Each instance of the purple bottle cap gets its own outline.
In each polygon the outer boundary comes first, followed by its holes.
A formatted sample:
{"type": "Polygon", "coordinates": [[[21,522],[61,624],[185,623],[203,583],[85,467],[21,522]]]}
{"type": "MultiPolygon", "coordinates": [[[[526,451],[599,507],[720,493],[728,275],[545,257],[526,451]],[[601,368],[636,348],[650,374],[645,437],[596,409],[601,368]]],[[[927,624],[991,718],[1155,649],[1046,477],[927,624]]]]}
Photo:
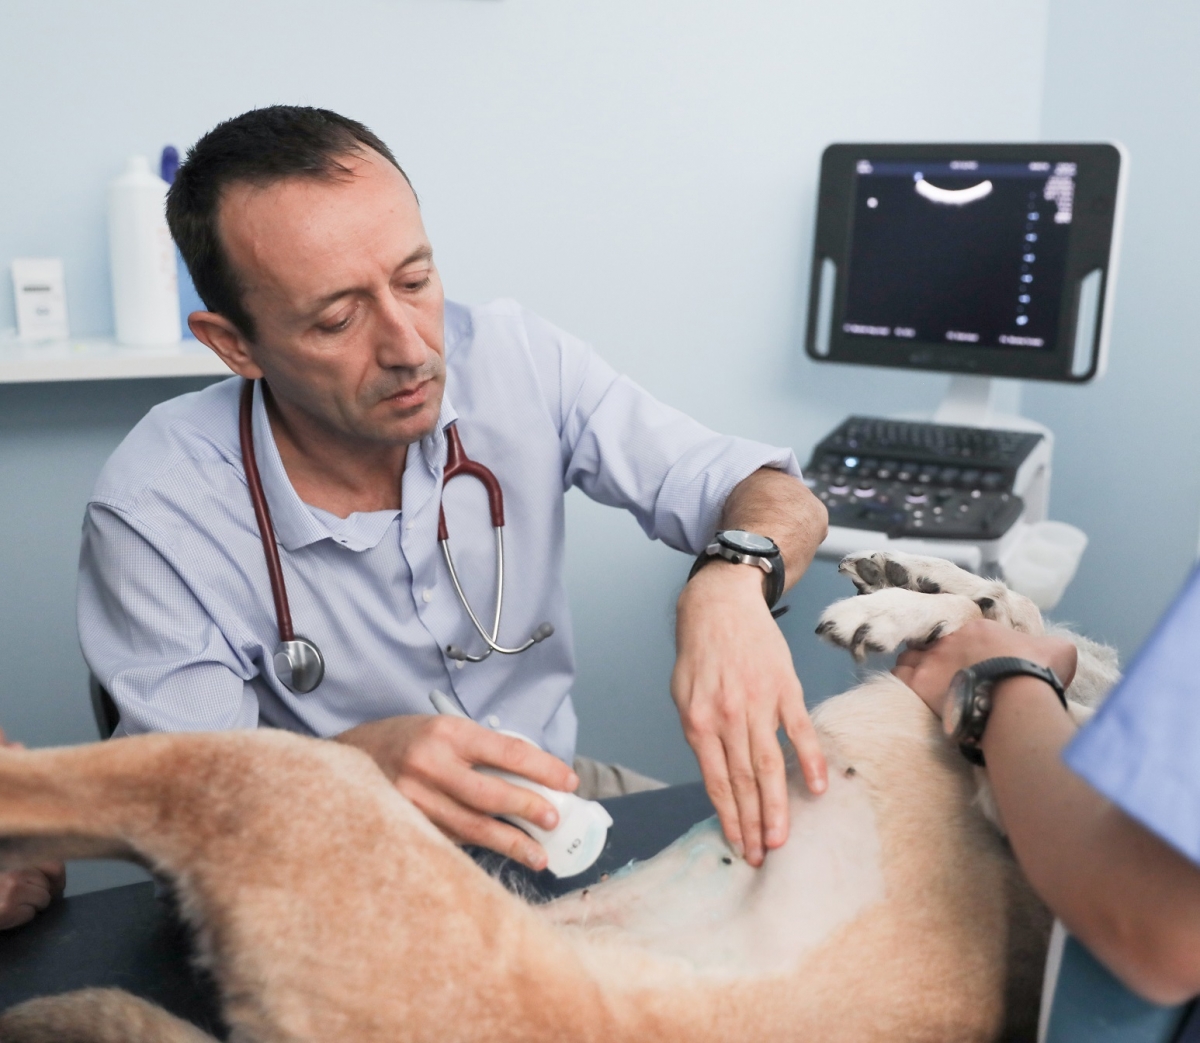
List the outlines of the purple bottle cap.
{"type": "Polygon", "coordinates": [[[160,177],[169,185],[173,183],[180,164],[179,153],[175,146],[168,145],[163,148],[160,161],[160,177]]]}

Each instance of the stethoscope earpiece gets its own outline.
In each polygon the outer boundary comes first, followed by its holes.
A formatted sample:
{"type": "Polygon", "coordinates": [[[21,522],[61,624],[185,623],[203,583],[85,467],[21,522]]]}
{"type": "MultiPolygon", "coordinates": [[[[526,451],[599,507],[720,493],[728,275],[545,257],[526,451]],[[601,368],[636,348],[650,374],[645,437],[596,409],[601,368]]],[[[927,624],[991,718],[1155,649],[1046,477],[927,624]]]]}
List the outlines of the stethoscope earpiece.
{"type": "Polygon", "coordinates": [[[292,640],[281,642],[274,654],[273,659],[276,675],[287,688],[297,694],[306,694],[314,690],[322,681],[325,670],[324,659],[317,645],[309,639],[297,635],[292,640]]]}

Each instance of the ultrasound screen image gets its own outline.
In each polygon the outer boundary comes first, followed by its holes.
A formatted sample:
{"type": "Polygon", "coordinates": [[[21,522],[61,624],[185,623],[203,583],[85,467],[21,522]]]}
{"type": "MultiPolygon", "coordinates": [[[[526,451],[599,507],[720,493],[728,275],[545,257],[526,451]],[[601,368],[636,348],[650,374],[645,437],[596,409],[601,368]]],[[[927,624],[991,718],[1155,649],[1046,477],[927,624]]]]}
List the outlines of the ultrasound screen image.
{"type": "Polygon", "coordinates": [[[951,161],[939,162],[875,161],[863,159],[857,165],[846,306],[841,326],[845,335],[898,342],[916,341],[1020,350],[1054,349],[1057,339],[1076,174],[1075,163],[951,161]]]}

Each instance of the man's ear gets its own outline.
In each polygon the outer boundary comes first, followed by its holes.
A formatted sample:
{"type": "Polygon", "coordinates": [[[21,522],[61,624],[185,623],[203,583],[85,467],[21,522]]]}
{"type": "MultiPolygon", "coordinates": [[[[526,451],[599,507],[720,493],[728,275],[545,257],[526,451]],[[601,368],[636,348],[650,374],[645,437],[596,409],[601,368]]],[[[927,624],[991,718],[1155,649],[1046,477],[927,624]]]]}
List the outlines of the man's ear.
{"type": "Polygon", "coordinates": [[[194,336],[218,355],[233,372],[247,379],[254,380],[263,376],[263,372],[253,360],[245,337],[232,322],[220,314],[199,310],[188,315],[188,325],[194,336]]]}

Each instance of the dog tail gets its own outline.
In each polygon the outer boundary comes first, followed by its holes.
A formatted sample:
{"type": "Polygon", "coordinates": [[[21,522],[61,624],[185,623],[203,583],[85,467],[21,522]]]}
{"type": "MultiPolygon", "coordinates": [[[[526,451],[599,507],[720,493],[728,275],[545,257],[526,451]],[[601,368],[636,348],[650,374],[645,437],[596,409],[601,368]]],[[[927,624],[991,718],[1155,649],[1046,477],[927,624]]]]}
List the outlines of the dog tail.
{"type": "Polygon", "coordinates": [[[217,1043],[214,1037],[156,1006],[119,989],[92,988],[26,1001],[0,1014],[0,1043],[217,1043]]]}

